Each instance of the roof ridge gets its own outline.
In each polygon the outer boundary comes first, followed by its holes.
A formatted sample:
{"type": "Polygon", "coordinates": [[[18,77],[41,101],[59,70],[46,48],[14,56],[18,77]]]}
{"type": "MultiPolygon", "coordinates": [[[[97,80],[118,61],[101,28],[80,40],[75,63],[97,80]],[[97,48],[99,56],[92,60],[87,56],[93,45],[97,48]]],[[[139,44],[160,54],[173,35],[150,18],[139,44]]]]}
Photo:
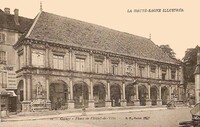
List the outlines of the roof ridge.
{"type": "Polygon", "coordinates": [[[33,29],[34,28],[36,23],[37,23],[37,21],[39,18],[42,12],[43,11],[39,12],[35,19],[34,20],[33,24],[32,25],[26,35],[25,38],[29,38],[28,37],[31,33],[33,29]]]}

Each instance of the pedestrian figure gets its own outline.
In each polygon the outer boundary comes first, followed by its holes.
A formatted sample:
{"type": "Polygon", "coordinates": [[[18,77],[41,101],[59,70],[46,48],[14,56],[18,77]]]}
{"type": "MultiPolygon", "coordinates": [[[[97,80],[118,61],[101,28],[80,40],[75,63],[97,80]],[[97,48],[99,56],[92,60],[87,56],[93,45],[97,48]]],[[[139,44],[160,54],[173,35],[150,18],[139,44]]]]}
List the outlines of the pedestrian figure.
{"type": "Polygon", "coordinates": [[[82,115],[85,116],[86,114],[86,110],[85,106],[83,106],[82,111],[82,115]]]}
{"type": "Polygon", "coordinates": [[[174,95],[174,107],[176,107],[177,97],[178,96],[174,95]]]}
{"type": "Polygon", "coordinates": [[[113,98],[113,107],[115,107],[115,100],[113,98]]]}

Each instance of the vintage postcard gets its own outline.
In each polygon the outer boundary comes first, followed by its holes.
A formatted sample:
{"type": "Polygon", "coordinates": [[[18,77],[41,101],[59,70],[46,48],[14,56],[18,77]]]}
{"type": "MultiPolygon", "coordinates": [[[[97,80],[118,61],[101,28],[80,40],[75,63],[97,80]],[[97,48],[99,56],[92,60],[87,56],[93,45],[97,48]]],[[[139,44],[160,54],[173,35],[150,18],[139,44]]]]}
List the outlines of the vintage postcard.
{"type": "Polygon", "coordinates": [[[51,127],[152,127],[169,127],[200,126],[199,102],[200,74],[200,17],[199,19],[200,10],[199,6],[200,2],[196,0],[185,1],[179,0],[147,0],[130,0],[126,1],[104,0],[99,1],[89,0],[59,0],[55,1],[41,0],[0,0],[0,123],[1,127],[23,126],[38,127],[42,126],[51,127]]]}

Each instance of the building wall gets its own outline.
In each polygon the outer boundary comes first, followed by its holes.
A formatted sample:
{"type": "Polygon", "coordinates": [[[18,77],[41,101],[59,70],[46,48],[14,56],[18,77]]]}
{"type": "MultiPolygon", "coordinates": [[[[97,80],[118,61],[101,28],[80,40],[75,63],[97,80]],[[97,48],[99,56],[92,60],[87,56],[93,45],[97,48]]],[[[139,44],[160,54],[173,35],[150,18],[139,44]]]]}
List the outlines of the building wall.
{"type": "MultiPolygon", "coordinates": [[[[7,62],[3,63],[0,63],[0,77],[1,79],[5,77],[2,73],[6,74],[6,85],[4,85],[0,82],[1,85],[0,86],[6,89],[16,89],[17,87],[16,79],[16,75],[15,71],[17,70],[16,65],[17,65],[16,60],[17,62],[17,54],[13,47],[13,45],[17,42],[19,34],[19,33],[15,31],[12,31],[4,29],[2,30],[0,30],[0,34],[2,34],[4,35],[4,39],[0,44],[0,51],[4,51],[6,53],[5,58],[6,58],[5,61],[7,62]]],[[[2,81],[5,83],[3,80],[2,81]]]]}

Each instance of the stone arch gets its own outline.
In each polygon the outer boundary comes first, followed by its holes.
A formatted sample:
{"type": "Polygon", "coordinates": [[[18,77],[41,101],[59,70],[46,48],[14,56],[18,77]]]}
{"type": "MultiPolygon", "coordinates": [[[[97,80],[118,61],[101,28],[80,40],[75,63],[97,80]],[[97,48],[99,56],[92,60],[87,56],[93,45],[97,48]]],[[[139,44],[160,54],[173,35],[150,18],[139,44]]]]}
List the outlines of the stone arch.
{"type": "Polygon", "coordinates": [[[148,90],[146,86],[144,85],[139,85],[138,87],[138,91],[140,103],[141,106],[145,106],[146,105],[146,101],[148,97],[148,90]]]}
{"type": "Polygon", "coordinates": [[[164,87],[161,87],[161,93],[162,105],[167,105],[169,97],[169,90],[166,86],[162,86],[164,87]]]}
{"type": "Polygon", "coordinates": [[[52,81],[49,86],[49,98],[51,102],[51,108],[52,110],[63,109],[67,108],[67,102],[69,94],[69,87],[67,83],[62,80],[54,80],[56,81],[52,81]]]}
{"type": "Polygon", "coordinates": [[[17,93],[16,91],[17,97],[17,109],[18,111],[22,111],[22,104],[21,104],[23,100],[24,102],[24,81],[22,80],[20,80],[17,86],[17,93]]]}
{"type": "Polygon", "coordinates": [[[111,85],[110,88],[110,93],[111,103],[113,107],[118,106],[120,106],[121,96],[122,91],[121,90],[121,86],[119,84],[115,83],[111,85]]]}
{"type": "Polygon", "coordinates": [[[133,106],[134,104],[134,99],[136,99],[136,93],[133,83],[126,83],[125,90],[125,98],[127,102],[127,106],[133,106]]]}
{"type": "Polygon", "coordinates": [[[159,90],[157,86],[156,85],[152,85],[150,89],[150,98],[152,102],[152,105],[157,105],[157,100],[159,96],[159,90]]]}
{"type": "Polygon", "coordinates": [[[73,89],[73,97],[75,105],[75,108],[82,108],[84,105],[84,107],[88,107],[89,93],[88,84],[86,82],[82,81],[76,81],[78,82],[74,82],[73,89]]]}
{"type": "Polygon", "coordinates": [[[101,82],[95,82],[93,86],[93,94],[95,105],[95,107],[105,107],[106,92],[106,85],[105,85],[101,82]]]}

